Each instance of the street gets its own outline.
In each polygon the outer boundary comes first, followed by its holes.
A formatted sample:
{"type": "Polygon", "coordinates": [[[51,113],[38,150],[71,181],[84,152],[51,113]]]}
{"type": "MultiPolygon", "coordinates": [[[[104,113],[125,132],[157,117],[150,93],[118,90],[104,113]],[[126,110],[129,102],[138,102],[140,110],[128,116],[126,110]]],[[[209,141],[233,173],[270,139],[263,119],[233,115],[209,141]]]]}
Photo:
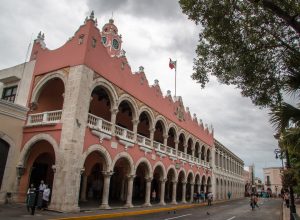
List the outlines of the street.
{"type": "MultiPolygon", "coordinates": [[[[121,217],[110,218],[110,219],[135,220],[169,220],[173,219],[186,220],[193,220],[197,219],[210,220],[251,220],[255,219],[270,220],[277,220],[281,219],[282,213],[282,199],[259,199],[259,207],[252,211],[249,204],[249,198],[244,199],[230,201],[214,204],[210,207],[205,206],[194,208],[182,209],[174,211],[165,211],[149,214],[121,217]]],[[[47,211],[37,211],[33,217],[27,212],[24,204],[20,204],[18,205],[4,205],[0,206],[0,219],[12,220],[19,219],[27,219],[32,218],[40,220],[49,219],[57,219],[62,218],[66,219],[74,217],[92,216],[111,213],[120,213],[121,210],[95,210],[90,212],[82,213],[62,213],[47,211]]],[[[125,213],[135,211],[140,211],[144,208],[136,208],[134,209],[122,210],[125,213]]],[[[149,210],[157,208],[155,207],[148,207],[149,210]]]]}
{"type": "Polygon", "coordinates": [[[141,219],[146,220],[154,220],[152,219],[161,220],[169,220],[174,219],[193,220],[197,219],[210,220],[251,220],[255,219],[270,220],[277,220],[281,219],[282,211],[282,199],[260,199],[259,203],[260,209],[256,208],[253,212],[251,209],[248,198],[245,199],[224,203],[214,205],[210,207],[202,207],[190,209],[185,209],[173,212],[165,212],[157,213],[146,215],[132,216],[119,218],[125,220],[137,220],[141,219]]]}

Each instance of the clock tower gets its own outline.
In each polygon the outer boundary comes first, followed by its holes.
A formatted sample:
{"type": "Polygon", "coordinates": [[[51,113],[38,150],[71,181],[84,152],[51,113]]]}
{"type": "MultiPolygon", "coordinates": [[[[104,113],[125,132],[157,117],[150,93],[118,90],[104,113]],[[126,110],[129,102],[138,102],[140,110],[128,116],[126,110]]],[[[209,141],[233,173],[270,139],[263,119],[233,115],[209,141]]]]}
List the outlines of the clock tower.
{"type": "Polygon", "coordinates": [[[116,56],[120,56],[124,53],[123,52],[121,49],[122,40],[122,36],[120,35],[118,35],[118,29],[115,25],[114,22],[113,18],[109,19],[109,23],[107,23],[103,26],[101,34],[101,41],[103,45],[107,48],[108,52],[112,57],[116,56]]]}

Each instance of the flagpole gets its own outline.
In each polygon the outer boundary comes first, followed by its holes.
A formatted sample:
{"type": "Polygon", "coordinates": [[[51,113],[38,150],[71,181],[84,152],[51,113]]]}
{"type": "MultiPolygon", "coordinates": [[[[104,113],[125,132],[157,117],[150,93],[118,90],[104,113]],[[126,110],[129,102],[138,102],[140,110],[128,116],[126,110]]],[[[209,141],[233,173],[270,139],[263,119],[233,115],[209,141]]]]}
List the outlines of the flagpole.
{"type": "Polygon", "coordinates": [[[177,62],[176,60],[175,67],[175,98],[176,96],[176,82],[177,68],[177,62]]]}

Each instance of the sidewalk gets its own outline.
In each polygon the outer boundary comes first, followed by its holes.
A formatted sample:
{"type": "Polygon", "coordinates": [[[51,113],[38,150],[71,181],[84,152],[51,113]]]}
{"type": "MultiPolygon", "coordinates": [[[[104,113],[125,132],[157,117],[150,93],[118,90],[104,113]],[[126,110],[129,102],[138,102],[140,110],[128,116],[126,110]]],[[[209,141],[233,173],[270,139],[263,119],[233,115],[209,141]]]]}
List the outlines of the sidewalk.
{"type": "MultiPolygon", "coordinates": [[[[102,209],[97,209],[85,212],[68,213],[64,213],[51,211],[43,211],[37,210],[34,216],[34,219],[42,220],[47,219],[59,219],[64,220],[71,219],[69,220],[83,219],[87,220],[92,219],[103,219],[124,216],[130,216],[161,212],[167,211],[171,211],[175,210],[206,206],[208,203],[193,204],[184,204],[172,205],[160,206],[160,205],[148,207],[136,207],[128,209],[129,208],[115,209],[104,210],[102,209]]],[[[0,205],[0,219],[12,220],[15,219],[27,219],[33,217],[27,212],[25,204],[6,204],[4,205],[0,205]]],[[[229,200],[231,201],[225,200],[227,201],[217,201],[212,204],[228,202],[235,200],[229,200]]]]}
{"type": "MultiPolygon", "coordinates": [[[[285,206],[284,201],[283,204],[283,211],[282,215],[283,213],[283,218],[281,219],[286,220],[290,220],[290,209],[285,206]]],[[[300,215],[300,200],[295,201],[296,205],[295,203],[296,207],[296,211],[299,217],[300,215]]]]}

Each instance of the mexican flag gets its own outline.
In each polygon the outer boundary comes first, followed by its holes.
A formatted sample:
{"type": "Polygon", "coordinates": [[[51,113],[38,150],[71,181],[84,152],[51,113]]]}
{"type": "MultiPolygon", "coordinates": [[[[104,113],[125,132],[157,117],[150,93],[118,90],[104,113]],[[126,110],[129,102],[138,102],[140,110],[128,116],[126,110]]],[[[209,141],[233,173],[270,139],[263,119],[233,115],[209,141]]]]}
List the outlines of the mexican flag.
{"type": "Polygon", "coordinates": [[[172,61],[170,57],[169,62],[169,66],[171,69],[175,68],[176,70],[176,61],[172,61]]]}

